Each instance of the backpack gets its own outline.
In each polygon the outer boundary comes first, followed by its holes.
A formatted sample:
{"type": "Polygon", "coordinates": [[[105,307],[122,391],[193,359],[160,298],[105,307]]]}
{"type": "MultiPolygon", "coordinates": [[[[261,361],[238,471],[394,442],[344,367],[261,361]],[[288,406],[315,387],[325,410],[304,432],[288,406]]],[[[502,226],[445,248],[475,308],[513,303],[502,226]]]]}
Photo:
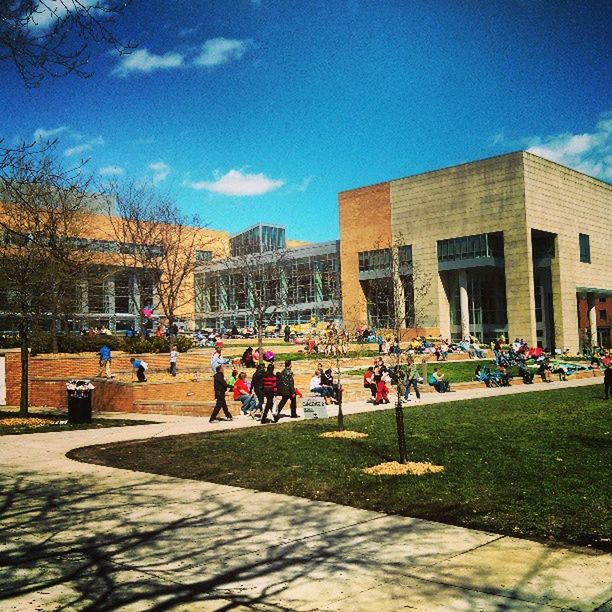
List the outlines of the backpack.
{"type": "Polygon", "coordinates": [[[428,378],[428,384],[432,386],[435,385],[436,381],[436,379],[434,375],[432,374],[430,374],[428,378]]]}

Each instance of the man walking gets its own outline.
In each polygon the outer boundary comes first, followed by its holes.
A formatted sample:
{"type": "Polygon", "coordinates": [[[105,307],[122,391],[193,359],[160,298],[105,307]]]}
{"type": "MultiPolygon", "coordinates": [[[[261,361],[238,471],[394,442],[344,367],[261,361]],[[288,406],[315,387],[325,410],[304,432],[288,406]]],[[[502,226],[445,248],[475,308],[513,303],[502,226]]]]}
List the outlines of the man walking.
{"type": "Polygon", "coordinates": [[[292,365],[291,361],[285,361],[285,368],[277,376],[277,394],[281,396],[281,399],[278,405],[277,413],[275,417],[275,421],[278,421],[281,412],[285,404],[290,400],[291,418],[298,418],[297,411],[297,405],[293,373],[291,369],[292,365]]]}
{"type": "Polygon", "coordinates": [[[217,365],[216,372],[213,377],[214,385],[214,391],[216,403],[213,411],[208,422],[219,422],[218,414],[222,409],[227,420],[232,421],[233,419],[228,409],[225,396],[228,386],[223,373],[223,365],[217,365]]]}
{"type": "Polygon", "coordinates": [[[100,348],[99,353],[100,357],[99,361],[100,369],[96,376],[101,377],[103,372],[108,380],[112,377],[110,369],[111,357],[111,349],[105,344],[100,348]]]}

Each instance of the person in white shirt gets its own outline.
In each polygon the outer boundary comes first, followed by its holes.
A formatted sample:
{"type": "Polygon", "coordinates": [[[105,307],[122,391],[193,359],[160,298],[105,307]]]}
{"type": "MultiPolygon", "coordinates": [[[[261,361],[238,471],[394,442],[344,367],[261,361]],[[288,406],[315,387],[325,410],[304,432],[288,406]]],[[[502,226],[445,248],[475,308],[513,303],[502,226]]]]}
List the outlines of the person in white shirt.
{"type": "Polygon", "coordinates": [[[177,364],[178,354],[177,345],[172,345],[169,356],[170,364],[170,374],[175,378],[177,371],[177,364]]]}

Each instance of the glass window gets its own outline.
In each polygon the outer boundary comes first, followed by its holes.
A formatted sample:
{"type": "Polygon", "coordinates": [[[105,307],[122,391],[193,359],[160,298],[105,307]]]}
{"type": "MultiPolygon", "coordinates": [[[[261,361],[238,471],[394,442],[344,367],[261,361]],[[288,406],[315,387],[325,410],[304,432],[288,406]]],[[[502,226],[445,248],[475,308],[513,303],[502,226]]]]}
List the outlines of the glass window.
{"type": "Polygon", "coordinates": [[[591,263],[590,248],[590,242],[589,235],[583,234],[579,234],[580,262],[585,263],[591,263]]]}
{"type": "Polygon", "coordinates": [[[196,261],[199,262],[207,262],[212,260],[212,251],[202,250],[196,250],[196,261]]]}

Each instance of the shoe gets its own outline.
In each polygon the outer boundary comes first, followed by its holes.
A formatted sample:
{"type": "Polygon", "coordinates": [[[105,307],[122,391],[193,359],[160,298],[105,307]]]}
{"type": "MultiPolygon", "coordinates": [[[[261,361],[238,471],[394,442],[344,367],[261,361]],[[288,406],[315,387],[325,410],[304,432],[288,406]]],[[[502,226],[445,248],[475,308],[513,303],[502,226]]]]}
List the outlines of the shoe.
{"type": "Polygon", "coordinates": [[[387,399],[385,400],[384,401],[385,404],[389,404],[390,402],[391,401],[387,399]]]}
{"type": "Polygon", "coordinates": [[[291,415],[290,418],[296,419],[294,418],[299,418],[299,415],[295,414],[297,415],[291,415]]]}
{"type": "Polygon", "coordinates": [[[269,424],[277,421],[275,421],[268,419],[262,419],[261,422],[263,424],[269,424]]]}
{"type": "Polygon", "coordinates": [[[211,419],[210,418],[209,423],[219,423],[220,421],[221,420],[217,418],[215,419],[211,419]]]}
{"type": "Polygon", "coordinates": [[[229,421],[233,421],[233,417],[228,417],[224,420],[229,421]]]}

